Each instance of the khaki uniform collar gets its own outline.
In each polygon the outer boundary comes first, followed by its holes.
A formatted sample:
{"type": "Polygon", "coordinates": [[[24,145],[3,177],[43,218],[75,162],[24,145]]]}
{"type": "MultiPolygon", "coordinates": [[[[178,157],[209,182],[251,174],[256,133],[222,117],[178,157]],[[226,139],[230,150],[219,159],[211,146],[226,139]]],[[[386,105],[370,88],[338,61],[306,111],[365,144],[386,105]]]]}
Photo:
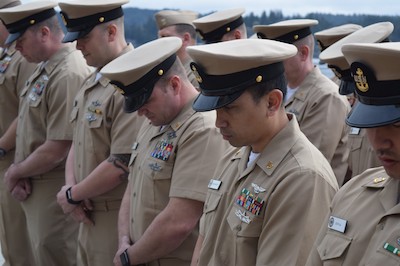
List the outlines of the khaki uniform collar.
{"type": "Polygon", "coordinates": [[[67,44],[65,44],[65,46],[61,48],[46,62],[42,62],[42,64],[45,64],[44,68],[48,74],[52,73],[57,67],[60,62],[64,59],[70,54],[75,51],[76,51],[75,44],[69,43],[67,44]]]}
{"type": "Polygon", "coordinates": [[[309,94],[313,92],[308,88],[315,86],[315,82],[317,75],[321,75],[321,72],[317,66],[314,66],[313,70],[307,75],[301,84],[293,95],[285,104],[286,107],[288,105],[296,99],[299,100],[303,102],[307,99],[309,94]]]}
{"type": "Polygon", "coordinates": [[[398,193],[398,188],[400,180],[395,179],[388,176],[383,170],[382,172],[369,176],[362,187],[370,189],[379,190],[378,195],[379,200],[386,212],[395,213],[400,213],[400,206],[397,201],[399,196],[398,193]]]}
{"type": "Polygon", "coordinates": [[[194,97],[192,100],[188,102],[177,116],[177,117],[171,121],[170,125],[173,130],[176,131],[194,114],[197,112],[193,110],[192,105],[194,101],[194,97]]]}
{"type": "MultiPolygon", "coordinates": [[[[253,164],[246,168],[242,175],[239,178],[239,179],[245,176],[249,173],[254,169],[256,165],[262,169],[268,176],[271,176],[275,170],[280,164],[284,158],[296,142],[299,136],[300,130],[295,116],[291,114],[287,114],[289,121],[287,125],[271,140],[261,153],[258,158],[253,164]]],[[[247,147],[240,149],[231,160],[235,160],[241,158],[248,158],[251,151],[251,147],[247,147]]],[[[240,167],[246,167],[247,161],[241,163],[240,167]]]]}

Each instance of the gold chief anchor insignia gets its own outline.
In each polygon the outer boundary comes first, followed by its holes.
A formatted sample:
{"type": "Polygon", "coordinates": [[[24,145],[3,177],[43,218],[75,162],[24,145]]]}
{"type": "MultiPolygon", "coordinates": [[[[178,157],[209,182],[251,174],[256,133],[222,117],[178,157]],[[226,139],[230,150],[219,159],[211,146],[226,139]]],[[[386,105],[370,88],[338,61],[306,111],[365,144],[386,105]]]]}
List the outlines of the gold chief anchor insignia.
{"type": "Polygon", "coordinates": [[[360,90],[362,92],[367,92],[369,89],[369,87],[366,76],[362,75],[364,74],[361,68],[357,68],[356,75],[354,76],[354,80],[359,91],[360,90]]]}

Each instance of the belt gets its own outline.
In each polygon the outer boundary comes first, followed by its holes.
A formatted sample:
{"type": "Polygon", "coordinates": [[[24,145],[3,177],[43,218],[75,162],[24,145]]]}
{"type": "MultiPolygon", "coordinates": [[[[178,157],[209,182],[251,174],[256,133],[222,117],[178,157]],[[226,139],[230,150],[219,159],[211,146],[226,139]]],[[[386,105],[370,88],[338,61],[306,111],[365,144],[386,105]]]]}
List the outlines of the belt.
{"type": "Polygon", "coordinates": [[[93,211],[103,211],[105,212],[115,210],[119,210],[121,204],[121,200],[104,200],[106,201],[91,202],[93,209],[93,211]]]}

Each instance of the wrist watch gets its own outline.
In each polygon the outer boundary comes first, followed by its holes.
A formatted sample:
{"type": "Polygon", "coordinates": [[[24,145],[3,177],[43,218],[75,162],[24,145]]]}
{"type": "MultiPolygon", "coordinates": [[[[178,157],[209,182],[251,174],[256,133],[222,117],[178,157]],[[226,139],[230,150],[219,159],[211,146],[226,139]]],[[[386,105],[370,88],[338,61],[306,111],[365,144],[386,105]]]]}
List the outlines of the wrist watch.
{"type": "Polygon", "coordinates": [[[72,186],[70,187],[66,190],[66,196],[68,203],[75,205],[77,205],[81,203],[83,201],[76,201],[72,199],[72,195],[71,190],[72,186]]]}
{"type": "Polygon", "coordinates": [[[129,266],[131,265],[130,262],[127,250],[129,249],[126,249],[122,254],[121,252],[120,258],[122,266],[129,266]]]}
{"type": "Polygon", "coordinates": [[[5,149],[1,148],[0,149],[0,158],[4,157],[7,153],[5,149]]]}

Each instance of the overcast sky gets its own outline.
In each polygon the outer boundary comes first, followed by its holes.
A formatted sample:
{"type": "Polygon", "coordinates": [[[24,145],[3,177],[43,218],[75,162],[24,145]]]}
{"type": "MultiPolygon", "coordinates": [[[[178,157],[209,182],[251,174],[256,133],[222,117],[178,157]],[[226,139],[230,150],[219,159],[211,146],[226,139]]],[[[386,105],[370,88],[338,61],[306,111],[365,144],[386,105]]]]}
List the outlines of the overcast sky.
{"type": "Polygon", "coordinates": [[[304,15],[311,12],[315,12],[339,14],[365,14],[388,15],[400,15],[400,0],[365,0],[361,1],[355,0],[281,0],[185,0],[132,0],[125,6],[154,9],[172,8],[179,9],[189,9],[203,13],[207,13],[213,11],[231,8],[242,7],[246,8],[246,14],[252,12],[258,15],[264,10],[268,12],[272,10],[280,10],[285,15],[290,15],[297,14],[304,15]]]}
{"type": "MultiPolygon", "coordinates": [[[[129,4],[123,5],[133,7],[153,9],[187,9],[196,11],[202,14],[224,9],[242,7],[246,8],[246,14],[252,12],[259,16],[265,9],[266,12],[280,10],[285,15],[290,15],[297,14],[304,15],[311,12],[329,13],[336,14],[362,14],[385,15],[400,15],[400,0],[365,0],[361,1],[357,0],[272,0],[130,0],[129,4]]],[[[38,0],[21,0],[23,3],[36,1],[38,0]]],[[[100,3],[102,0],[98,0],[100,3]]]]}

